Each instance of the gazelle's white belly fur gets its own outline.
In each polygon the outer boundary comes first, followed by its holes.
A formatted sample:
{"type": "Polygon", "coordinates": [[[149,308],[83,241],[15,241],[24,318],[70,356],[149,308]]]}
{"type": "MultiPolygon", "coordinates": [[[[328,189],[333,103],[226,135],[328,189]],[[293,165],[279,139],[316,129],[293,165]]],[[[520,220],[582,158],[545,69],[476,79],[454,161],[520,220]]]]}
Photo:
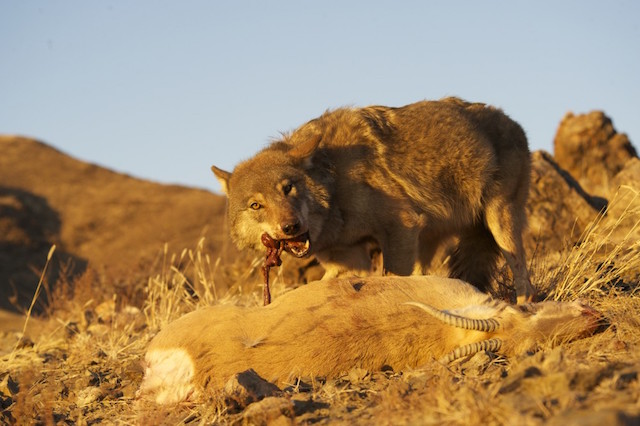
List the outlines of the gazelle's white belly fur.
{"type": "Polygon", "coordinates": [[[146,368],[145,369],[144,380],[138,392],[138,396],[143,396],[147,394],[153,395],[156,403],[161,404],[170,404],[188,400],[195,397],[195,392],[193,380],[195,370],[195,366],[191,357],[187,351],[181,348],[173,348],[169,349],[152,349],[148,351],[145,357],[146,368]]]}

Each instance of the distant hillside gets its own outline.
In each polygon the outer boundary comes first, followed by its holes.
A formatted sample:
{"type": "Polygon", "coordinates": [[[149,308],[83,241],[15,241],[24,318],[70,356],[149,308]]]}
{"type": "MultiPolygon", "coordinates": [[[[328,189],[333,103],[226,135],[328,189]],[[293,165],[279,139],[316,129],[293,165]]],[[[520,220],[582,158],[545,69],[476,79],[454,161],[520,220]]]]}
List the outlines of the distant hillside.
{"type": "Polygon", "coordinates": [[[39,141],[18,136],[0,136],[0,308],[10,308],[9,298],[17,291],[19,305],[28,307],[51,244],[57,244],[50,281],[54,281],[61,269],[72,275],[82,272],[89,264],[106,278],[125,285],[132,280],[136,280],[135,272],[145,273],[162,252],[164,243],[169,243],[171,251],[179,251],[186,247],[194,247],[200,237],[205,236],[209,252],[218,252],[222,245],[222,234],[225,199],[207,191],[178,186],[158,184],[117,173],[96,165],[77,160],[39,141]]]}

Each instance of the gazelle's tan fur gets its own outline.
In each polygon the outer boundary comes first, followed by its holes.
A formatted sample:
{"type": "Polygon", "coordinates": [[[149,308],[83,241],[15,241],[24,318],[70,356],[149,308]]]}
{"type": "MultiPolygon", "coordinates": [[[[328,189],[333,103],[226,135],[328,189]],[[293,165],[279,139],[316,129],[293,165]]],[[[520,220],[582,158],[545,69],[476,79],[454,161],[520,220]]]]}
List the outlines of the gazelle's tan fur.
{"type": "Polygon", "coordinates": [[[327,280],[312,283],[286,293],[266,307],[246,307],[223,305],[203,308],[183,316],[162,330],[151,342],[145,357],[146,371],[139,393],[162,404],[196,398],[203,390],[220,388],[234,374],[251,368],[264,378],[279,384],[289,383],[297,377],[334,377],[354,367],[376,370],[388,365],[396,371],[420,366],[437,359],[448,361],[479,350],[494,349],[507,356],[525,352],[552,338],[570,339],[593,331],[597,324],[596,312],[580,303],[543,302],[535,304],[513,305],[493,299],[463,281],[430,276],[376,277],[327,280]],[[468,330],[461,326],[476,327],[478,323],[490,331],[468,330]],[[469,321],[468,318],[494,320],[498,323],[469,321]],[[425,305],[429,313],[420,308],[419,304],[425,305]]]}

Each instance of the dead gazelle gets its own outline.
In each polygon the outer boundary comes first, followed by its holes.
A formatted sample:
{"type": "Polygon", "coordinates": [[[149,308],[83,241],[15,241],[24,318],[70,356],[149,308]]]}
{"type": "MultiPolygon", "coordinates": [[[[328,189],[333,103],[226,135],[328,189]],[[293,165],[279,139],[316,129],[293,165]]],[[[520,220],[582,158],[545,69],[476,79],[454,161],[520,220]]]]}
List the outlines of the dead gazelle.
{"type": "Polygon", "coordinates": [[[420,366],[439,358],[447,362],[484,350],[498,352],[507,356],[526,352],[553,338],[567,340],[593,332],[597,326],[599,317],[594,310],[578,302],[543,302],[535,304],[513,305],[493,299],[462,281],[437,277],[411,276],[407,277],[371,277],[359,279],[339,279],[315,282],[285,293],[267,307],[246,307],[221,305],[203,308],[183,316],[166,327],[152,341],[145,356],[146,370],[140,393],[162,403],[193,399],[206,390],[220,388],[234,374],[251,368],[264,378],[279,384],[289,383],[297,377],[335,377],[355,367],[375,371],[387,366],[397,371],[420,366]]]}

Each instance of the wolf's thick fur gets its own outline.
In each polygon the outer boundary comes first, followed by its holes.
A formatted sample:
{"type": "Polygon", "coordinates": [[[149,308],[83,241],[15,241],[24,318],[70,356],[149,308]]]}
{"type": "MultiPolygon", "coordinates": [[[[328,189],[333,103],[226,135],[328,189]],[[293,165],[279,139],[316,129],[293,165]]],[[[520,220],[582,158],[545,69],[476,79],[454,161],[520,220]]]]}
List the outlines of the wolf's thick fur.
{"type": "Polygon", "coordinates": [[[202,308],[185,315],[164,328],[151,342],[145,356],[146,371],[139,394],[163,404],[194,398],[204,389],[219,389],[235,374],[251,368],[264,378],[280,385],[291,383],[296,377],[313,378],[320,376],[332,378],[355,367],[375,371],[387,366],[396,370],[420,367],[459,348],[483,342],[501,340],[501,346],[493,351],[509,356],[521,354],[549,342],[560,342],[594,332],[600,318],[594,310],[578,302],[545,302],[515,306],[499,300],[495,300],[470,285],[458,280],[429,276],[373,277],[326,280],[311,283],[284,294],[267,307],[249,307],[222,305],[202,308]],[[496,327],[490,330],[466,329],[457,324],[446,323],[406,302],[418,302],[460,317],[495,321],[496,327]]]}
{"type": "Polygon", "coordinates": [[[424,101],[398,108],[378,106],[337,109],[307,123],[236,167],[232,174],[212,167],[228,197],[228,216],[232,238],[239,247],[261,249],[261,235],[266,232],[274,239],[295,239],[309,242],[308,250],[295,255],[315,254],[326,270],[326,277],[335,277],[345,272],[365,274],[371,269],[370,244],[378,245],[382,252],[384,272],[398,275],[424,273],[440,241],[453,235],[460,238],[451,260],[451,276],[463,279],[482,289],[487,287],[501,251],[512,271],[519,303],[531,300],[534,292],[529,279],[521,235],[525,222],[524,207],[528,193],[530,174],[530,156],[526,137],[521,127],[498,109],[479,103],[469,103],[457,98],[447,98],[439,101],[424,101]]]}

